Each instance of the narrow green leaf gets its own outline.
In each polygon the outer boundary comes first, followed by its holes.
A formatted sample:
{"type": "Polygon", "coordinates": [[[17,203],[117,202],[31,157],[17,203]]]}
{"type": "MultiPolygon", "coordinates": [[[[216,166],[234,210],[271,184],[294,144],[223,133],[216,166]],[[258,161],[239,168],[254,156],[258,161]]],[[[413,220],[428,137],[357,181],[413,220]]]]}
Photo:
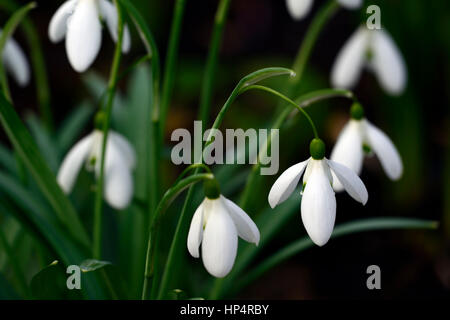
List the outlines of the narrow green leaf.
{"type": "Polygon", "coordinates": [[[81,269],[82,272],[91,272],[100,269],[113,263],[106,261],[102,261],[94,259],[88,259],[86,260],[85,260],[79,265],[81,269]]]}
{"type": "Polygon", "coordinates": [[[295,76],[295,72],[292,70],[287,68],[277,67],[269,67],[271,68],[266,68],[258,70],[246,76],[239,82],[238,87],[240,91],[243,87],[252,85],[269,78],[282,75],[289,75],[293,78],[295,76]]]}
{"type": "Polygon", "coordinates": [[[2,93],[0,96],[0,121],[17,153],[31,173],[43,193],[56,213],[61,223],[67,227],[69,233],[76,239],[85,246],[89,246],[89,238],[72,205],[57,183],[56,178],[43,159],[32,138],[17,114],[11,105],[5,98],[2,93]]]}

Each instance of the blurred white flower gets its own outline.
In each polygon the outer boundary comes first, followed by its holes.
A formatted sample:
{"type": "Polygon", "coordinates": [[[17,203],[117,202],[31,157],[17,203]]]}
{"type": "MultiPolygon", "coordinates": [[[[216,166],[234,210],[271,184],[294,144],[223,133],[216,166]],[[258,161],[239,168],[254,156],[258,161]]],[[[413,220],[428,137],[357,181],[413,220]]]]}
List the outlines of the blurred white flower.
{"type": "MultiPolygon", "coordinates": [[[[293,19],[298,20],[303,18],[310,12],[313,2],[313,0],[286,0],[286,4],[289,12],[293,19]]],[[[362,0],[336,0],[339,4],[348,9],[356,9],[360,7],[362,3],[362,0]]]]}
{"type": "Polygon", "coordinates": [[[331,79],[332,85],[337,88],[351,88],[355,86],[364,67],[366,67],[375,74],[382,88],[388,93],[392,95],[399,95],[404,91],[407,79],[407,72],[404,60],[399,50],[390,35],[383,29],[378,29],[370,30],[364,26],[360,26],[343,47],[339,53],[332,68],[331,79]]]}
{"type": "MultiPolygon", "coordinates": [[[[118,14],[115,6],[107,0],[69,0],[60,6],[52,18],[48,30],[50,40],[55,43],[60,41],[66,37],[66,49],[69,61],[74,69],[79,72],[83,72],[87,70],[94,61],[97,56],[101,46],[102,36],[102,29],[100,19],[104,19],[113,40],[117,42],[118,36],[118,14]]],[[[129,31],[126,25],[124,29],[122,49],[125,53],[129,51],[131,43],[129,31]]]]}
{"type": "MultiPolygon", "coordinates": [[[[364,118],[359,120],[352,119],[347,123],[340,134],[332,151],[330,159],[334,161],[342,164],[351,169],[359,175],[361,171],[365,152],[363,148],[374,152],[380,161],[383,168],[388,177],[393,180],[399,179],[403,172],[403,167],[401,158],[393,143],[387,135],[364,118]]],[[[339,179],[333,179],[333,186],[336,191],[343,191],[343,187],[339,179]]]]}
{"type": "Polygon", "coordinates": [[[306,230],[312,241],[317,245],[322,246],[327,243],[332,233],[334,227],[336,211],[336,201],[335,194],[332,187],[332,172],[337,176],[350,196],[364,205],[368,199],[368,194],[365,185],[358,176],[350,169],[340,164],[325,158],[318,160],[311,157],[307,160],[292,166],[282,173],[271,188],[268,198],[269,203],[272,208],[288,199],[297,186],[303,173],[306,169],[303,179],[303,188],[301,206],[301,217],[306,230]]]}
{"type": "Polygon", "coordinates": [[[193,257],[198,258],[200,244],[202,247],[202,257],[203,263],[207,271],[212,275],[219,278],[224,277],[231,271],[236,257],[238,240],[238,236],[248,242],[258,245],[260,237],[258,228],[248,215],[238,206],[233,202],[221,195],[215,199],[205,198],[194,214],[190,227],[187,243],[188,250],[193,257]]]}
{"type": "MultiPolygon", "coordinates": [[[[108,134],[105,159],[104,174],[104,196],[107,202],[115,209],[123,209],[127,207],[132,198],[134,186],[133,188],[132,170],[136,167],[136,157],[134,149],[128,141],[122,136],[115,132],[111,131],[108,134]]],[[[57,181],[65,193],[71,192],[75,183],[80,170],[84,164],[88,171],[95,171],[97,179],[100,174],[101,157],[103,138],[103,132],[99,130],[95,130],[91,134],[87,136],[74,145],[64,159],[58,172],[57,181]]]]}
{"type": "MultiPolygon", "coordinates": [[[[13,38],[9,38],[6,43],[3,52],[3,63],[6,70],[11,74],[18,85],[22,87],[26,86],[30,80],[30,68],[26,57],[21,48],[13,38]]],[[[2,32],[0,29],[0,34],[2,32]]]]}

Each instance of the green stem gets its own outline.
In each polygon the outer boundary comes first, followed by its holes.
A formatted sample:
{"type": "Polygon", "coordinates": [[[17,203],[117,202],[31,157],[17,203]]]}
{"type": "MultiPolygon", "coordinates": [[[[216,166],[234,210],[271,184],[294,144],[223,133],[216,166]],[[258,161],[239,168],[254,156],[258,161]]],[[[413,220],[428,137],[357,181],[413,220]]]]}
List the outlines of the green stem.
{"type": "MultiPolygon", "coordinates": [[[[388,217],[384,218],[374,218],[354,221],[342,224],[336,227],[332,235],[332,239],[351,234],[367,231],[398,229],[437,229],[438,225],[438,222],[434,221],[405,218],[395,218],[388,217]]],[[[295,255],[309,248],[314,247],[314,244],[308,236],[305,236],[282,249],[267,259],[248,273],[239,281],[235,281],[236,285],[233,289],[236,292],[248,285],[263,274],[277,265],[295,255]]]]}
{"type": "Polygon", "coordinates": [[[174,85],[176,64],[178,56],[178,50],[181,30],[185,6],[186,0],[177,0],[175,4],[169,41],[166,59],[166,63],[164,73],[164,80],[162,88],[160,124],[161,138],[164,138],[164,134],[168,113],[169,106],[174,85]]]}
{"type": "MultiPolygon", "coordinates": [[[[289,84],[290,91],[295,90],[295,88],[301,81],[308,61],[315,44],[319,35],[330,18],[336,13],[340,6],[336,0],[330,0],[327,4],[322,7],[315,16],[309,26],[305,36],[300,47],[292,68],[296,72],[297,76],[294,78],[290,79],[289,84]]],[[[288,92],[290,96],[292,92],[288,92]]]]}
{"type": "Polygon", "coordinates": [[[118,14],[118,39],[114,55],[108,86],[109,93],[106,105],[105,119],[102,130],[103,134],[102,148],[100,162],[100,171],[98,179],[95,201],[94,216],[93,252],[94,259],[101,259],[102,222],[103,191],[105,159],[108,134],[109,133],[111,116],[114,98],[118,79],[119,69],[122,53],[122,48],[123,30],[124,26],[121,8],[117,1],[114,1],[118,14]]]}
{"type": "Polygon", "coordinates": [[[207,124],[209,116],[213,92],[214,82],[216,75],[216,71],[218,63],[218,57],[219,51],[222,41],[222,39],[225,23],[229,9],[231,0],[221,0],[219,4],[216,12],[208,56],[206,66],[206,70],[204,76],[200,101],[199,119],[201,120],[203,124],[207,124]]]}
{"type": "Polygon", "coordinates": [[[155,265],[154,262],[158,226],[163,216],[163,214],[167,209],[170,204],[180,193],[191,185],[203,180],[213,179],[214,177],[210,172],[205,174],[197,174],[187,177],[176,184],[165,193],[158,205],[156,209],[154,222],[149,226],[150,230],[148,240],[146,258],[144,278],[144,283],[142,293],[142,300],[146,299],[149,292],[150,281],[153,280],[154,273],[153,273],[155,265]]]}

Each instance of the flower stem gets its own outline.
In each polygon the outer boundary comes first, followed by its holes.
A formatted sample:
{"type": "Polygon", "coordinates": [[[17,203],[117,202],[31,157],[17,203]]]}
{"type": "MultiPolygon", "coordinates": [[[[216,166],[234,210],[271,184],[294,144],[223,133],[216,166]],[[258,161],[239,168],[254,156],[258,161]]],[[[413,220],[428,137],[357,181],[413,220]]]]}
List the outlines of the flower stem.
{"type": "Polygon", "coordinates": [[[155,264],[155,251],[157,240],[157,236],[158,226],[164,213],[172,201],[184,190],[190,186],[200,181],[215,178],[210,172],[205,174],[195,174],[184,179],[178,182],[165,193],[158,205],[155,211],[155,218],[153,223],[151,224],[148,239],[145,268],[143,289],[142,294],[142,300],[146,299],[149,292],[150,281],[153,280],[155,264]]]}
{"type": "Polygon", "coordinates": [[[103,137],[100,164],[100,171],[98,179],[95,201],[94,214],[93,249],[93,257],[96,259],[101,259],[102,222],[103,191],[104,183],[104,176],[105,158],[108,134],[110,127],[110,123],[113,104],[116,89],[118,80],[120,62],[122,55],[122,49],[123,31],[124,27],[121,7],[116,0],[114,1],[118,14],[118,38],[113,59],[108,86],[108,96],[106,104],[105,120],[103,124],[103,137]]]}
{"type": "Polygon", "coordinates": [[[206,66],[206,70],[204,76],[200,101],[199,119],[201,120],[203,124],[207,124],[210,110],[214,84],[214,79],[216,75],[216,71],[218,62],[218,55],[221,44],[225,24],[231,0],[221,0],[217,8],[209,51],[206,66]]]}
{"type": "Polygon", "coordinates": [[[185,6],[186,0],[177,0],[175,4],[170,36],[166,59],[166,63],[164,73],[164,80],[162,88],[161,107],[160,122],[161,138],[163,138],[166,125],[167,118],[170,101],[174,85],[176,64],[178,56],[178,50],[181,30],[185,6]]]}

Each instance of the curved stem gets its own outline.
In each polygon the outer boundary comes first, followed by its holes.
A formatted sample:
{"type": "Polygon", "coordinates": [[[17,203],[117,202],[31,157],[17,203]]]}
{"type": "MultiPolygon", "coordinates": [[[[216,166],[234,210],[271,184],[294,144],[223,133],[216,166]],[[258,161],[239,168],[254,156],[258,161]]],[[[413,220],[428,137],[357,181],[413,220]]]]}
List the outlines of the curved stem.
{"type": "Polygon", "coordinates": [[[166,59],[166,64],[164,74],[164,80],[162,88],[161,109],[160,122],[161,138],[163,138],[167,119],[169,105],[174,84],[174,78],[178,53],[179,42],[186,0],[177,0],[174,9],[174,16],[172,20],[171,34],[170,35],[166,59]]]}
{"type": "Polygon", "coordinates": [[[157,239],[157,227],[165,211],[172,201],[184,190],[191,185],[203,180],[213,179],[215,177],[210,173],[205,174],[196,174],[182,180],[166,192],[156,208],[155,215],[155,221],[150,226],[150,230],[148,240],[146,258],[144,278],[144,283],[142,293],[142,300],[145,300],[149,291],[149,287],[150,281],[153,277],[154,266],[154,257],[157,239]]]}
{"type": "Polygon", "coordinates": [[[94,259],[101,259],[102,220],[103,191],[104,179],[105,158],[107,142],[110,125],[111,116],[114,98],[118,79],[119,69],[122,53],[123,27],[123,20],[121,8],[117,1],[114,1],[118,14],[118,38],[114,55],[108,86],[109,93],[106,105],[106,115],[102,130],[103,134],[102,148],[100,162],[100,171],[98,179],[95,201],[94,214],[93,255],[94,259]]]}
{"type": "Polygon", "coordinates": [[[252,85],[247,87],[242,91],[247,91],[253,89],[264,91],[272,94],[280,98],[299,111],[305,116],[309,123],[312,129],[315,138],[319,138],[317,130],[315,125],[312,119],[306,111],[296,103],[289,98],[279,92],[268,87],[263,86],[259,85],[252,85]]]}
{"type": "Polygon", "coordinates": [[[219,50],[221,45],[224,28],[231,0],[221,0],[217,8],[209,51],[206,66],[206,68],[203,80],[200,102],[199,118],[205,126],[208,122],[214,85],[214,79],[216,75],[216,71],[217,67],[219,50]]]}

